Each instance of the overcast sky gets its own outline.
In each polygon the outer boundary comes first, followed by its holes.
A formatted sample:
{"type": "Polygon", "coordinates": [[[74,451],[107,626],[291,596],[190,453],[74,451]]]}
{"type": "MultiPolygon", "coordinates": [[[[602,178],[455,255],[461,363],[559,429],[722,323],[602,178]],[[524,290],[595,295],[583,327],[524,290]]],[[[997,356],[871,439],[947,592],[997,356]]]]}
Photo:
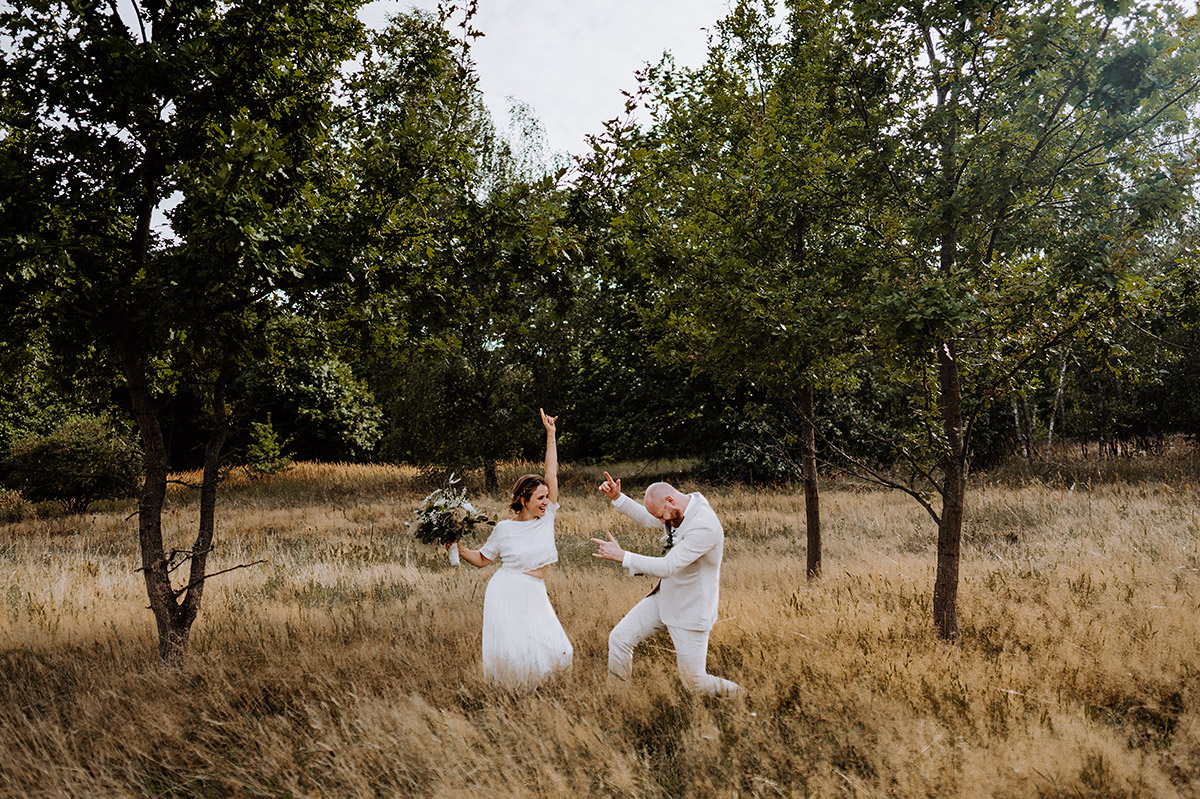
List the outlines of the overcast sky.
{"type": "MultiPolygon", "coordinates": [[[[472,49],[483,95],[498,125],[505,128],[510,95],[529,105],[545,127],[550,149],[576,154],[586,150],[585,135],[600,132],[603,121],[624,112],[621,90],[635,87],[634,73],[648,62],[657,62],[665,49],[670,51],[679,65],[697,66],[705,60],[709,28],[726,15],[730,0],[484,0],[480,0],[475,26],[486,35],[475,40],[472,49]]],[[[371,27],[382,27],[387,16],[417,6],[434,12],[437,0],[376,0],[365,7],[359,17],[371,27]]]]}

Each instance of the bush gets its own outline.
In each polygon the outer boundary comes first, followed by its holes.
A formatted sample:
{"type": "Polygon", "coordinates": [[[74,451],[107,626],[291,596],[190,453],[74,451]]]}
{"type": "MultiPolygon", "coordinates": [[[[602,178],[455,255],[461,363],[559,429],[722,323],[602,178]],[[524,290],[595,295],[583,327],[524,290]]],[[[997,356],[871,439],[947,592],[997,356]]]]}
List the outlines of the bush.
{"type": "Polygon", "coordinates": [[[789,441],[780,439],[774,429],[763,421],[741,420],[727,432],[726,441],[702,460],[697,470],[698,476],[705,480],[743,483],[753,485],[783,485],[801,479],[798,448],[789,441]]]}
{"type": "Polygon", "coordinates": [[[8,524],[22,521],[31,518],[35,515],[35,508],[33,504],[24,499],[19,492],[0,489],[0,524],[8,524]]]}
{"type": "Polygon", "coordinates": [[[291,456],[283,450],[287,442],[281,441],[271,421],[270,413],[264,422],[253,422],[250,426],[250,442],[247,449],[246,464],[247,471],[253,476],[262,476],[279,473],[287,469],[292,464],[291,456]]]}
{"type": "Polygon", "coordinates": [[[142,456],[140,448],[132,439],[118,432],[107,419],[96,417],[71,417],[48,436],[27,438],[13,443],[6,465],[7,481],[30,502],[59,501],[68,513],[83,513],[95,500],[135,496],[142,471],[142,456]]]}

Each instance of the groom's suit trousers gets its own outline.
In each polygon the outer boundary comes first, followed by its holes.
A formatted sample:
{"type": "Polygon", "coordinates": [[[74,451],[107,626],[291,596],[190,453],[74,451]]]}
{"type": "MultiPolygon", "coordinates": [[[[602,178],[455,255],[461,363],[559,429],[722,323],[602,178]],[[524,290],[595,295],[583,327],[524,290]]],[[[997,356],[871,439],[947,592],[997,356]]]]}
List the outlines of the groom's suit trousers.
{"type": "Polygon", "coordinates": [[[646,597],[633,607],[611,632],[609,639],[609,670],[612,675],[627,682],[631,677],[634,648],[642,641],[665,630],[670,634],[676,653],[677,663],[682,680],[689,689],[703,693],[721,695],[739,693],[742,689],[735,683],[707,673],[706,666],[709,631],[700,631],[665,625],[661,619],[658,593],[646,597]]]}

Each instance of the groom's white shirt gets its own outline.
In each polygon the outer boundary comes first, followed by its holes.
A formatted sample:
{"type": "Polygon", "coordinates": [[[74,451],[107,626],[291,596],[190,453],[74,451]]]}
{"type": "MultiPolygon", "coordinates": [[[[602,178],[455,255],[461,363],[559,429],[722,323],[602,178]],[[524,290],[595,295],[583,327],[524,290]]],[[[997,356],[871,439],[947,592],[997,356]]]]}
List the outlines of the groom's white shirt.
{"type": "MultiPolygon", "coordinates": [[[[724,533],[718,518],[702,494],[695,492],[690,494],[682,525],[674,530],[674,545],[663,557],[653,557],[626,552],[621,564],[633,574],[643,573],[661,578],[659,596],[661,620],[666,626],[698,631],[709,631],[715,623],[718,609],[720,568],[723,555],[724,533]]],[[[614,508],[642,526],[661,529],[665,526],[640,504],[622,493],[613,503],[614,508]]]]}

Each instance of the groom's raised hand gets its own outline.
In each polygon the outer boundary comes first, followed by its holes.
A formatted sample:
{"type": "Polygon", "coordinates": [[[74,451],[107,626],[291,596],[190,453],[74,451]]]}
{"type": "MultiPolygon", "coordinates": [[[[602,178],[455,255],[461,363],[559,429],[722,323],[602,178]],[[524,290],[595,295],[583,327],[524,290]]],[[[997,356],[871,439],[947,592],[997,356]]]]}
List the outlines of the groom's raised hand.
{"type": "Polygon", "coordinates": [[[599,487],[599,491],[611,500],[616,501],[621,496],[621,483],[619,479],[614,481],[606,470],[604,473],[606,480],[599,487]]]}
{"type": "Polygon", "coordinates": [[[592,542],[599,544],[598,551],[593,553],[593,557],[622,562],[625,554],[612,534],[608,532],[608,541],[596,538],[590,538],[592,542]]]}

